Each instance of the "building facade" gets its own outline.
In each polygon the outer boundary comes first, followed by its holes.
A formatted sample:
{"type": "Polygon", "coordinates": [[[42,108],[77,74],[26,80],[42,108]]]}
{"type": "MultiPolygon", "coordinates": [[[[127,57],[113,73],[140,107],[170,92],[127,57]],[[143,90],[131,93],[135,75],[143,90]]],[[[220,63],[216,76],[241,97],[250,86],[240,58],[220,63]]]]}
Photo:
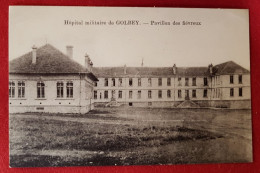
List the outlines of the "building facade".
{"type": "Polygon", "coordinates": [[[174,65],[170,67],[94,67],[88,55],[85,55],[85,67],[79,64],[73,60],[73,50],[72,46],[67,46],[67,55],[48,44],[37,49],[35,46],[32,51],[9,62],[9,113],[22,112],[50,112],[73,113],[85,113],[97,106],[118,106],[125,105],[129,106],[146,107],[183,108],[199,107],[232,108],[238,109],[251,108],[250,79],[250,72],[237,64],[231,61],[216,65],[210,65],[207,67],[178,67],[174,65]]]}
{"type": "Polygon", "coordinates": [[[86,63],[85,67],[79,64],[73,60],[73,51],[71,46],[67,46],[67,56],[52,46],[48,44],[39,48],[33,47],[32,51],[20,57],[13,60],[9,63],[9,113],[24,112],[38,112],[85,113],[94,108],[92,99],[94,83],[98,80],[91,71],[92,62],[87,55],[86,58],[86,63]]]}
{"type": "Polygon", "coordinates": [[[176,64],[172,67],[125,67],[94,67],[93,72],[99,79],[94,88],[93,97],[96,106],[109,106],[111,103],[118,106],[123,105],[143,107],[165,107],[172,108],[195,107],[237,108],[251,108],[250,85],[250,74],[248,70],[231,61],[214,66],[210,65],[207,67],[176,67],[176,64]]]}

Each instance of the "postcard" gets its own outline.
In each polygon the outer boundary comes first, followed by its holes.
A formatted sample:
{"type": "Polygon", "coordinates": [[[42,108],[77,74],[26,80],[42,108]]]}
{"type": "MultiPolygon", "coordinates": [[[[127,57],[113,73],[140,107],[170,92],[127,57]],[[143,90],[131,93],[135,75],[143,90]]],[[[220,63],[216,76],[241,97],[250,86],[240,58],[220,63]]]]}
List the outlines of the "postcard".
{"type": "Polygon", "coordinates": [[[252,144],[250,76],[249,35],[249,18],[247,9],[215,9],[107,7],[9,6],[9,133],[10,167],[50,167],[73,166],[158,165],[216,163],[244,163],[253,161],[252,144]]]}

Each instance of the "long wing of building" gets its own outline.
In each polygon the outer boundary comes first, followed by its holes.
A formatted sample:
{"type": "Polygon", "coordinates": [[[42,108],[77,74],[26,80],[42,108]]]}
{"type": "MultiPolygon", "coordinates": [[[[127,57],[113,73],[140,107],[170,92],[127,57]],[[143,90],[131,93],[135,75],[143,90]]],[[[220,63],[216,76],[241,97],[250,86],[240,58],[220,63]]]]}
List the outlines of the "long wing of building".
{"type": "Polygon", "coordinates": [[[99,81],[95,87],[94,94],[94,99],[97,105],[117,105],[124,105],[146,107],[167,107],[171,108],[194,107],[209,107],[232,108],[250,108],[250,73],[251,72],[232,61],[230,61],[213,66],[211,63],[208,67],[177,67],[175,64],[171,67],[97,67],[93,68],[93,73],[98,77],[99,81]]]}

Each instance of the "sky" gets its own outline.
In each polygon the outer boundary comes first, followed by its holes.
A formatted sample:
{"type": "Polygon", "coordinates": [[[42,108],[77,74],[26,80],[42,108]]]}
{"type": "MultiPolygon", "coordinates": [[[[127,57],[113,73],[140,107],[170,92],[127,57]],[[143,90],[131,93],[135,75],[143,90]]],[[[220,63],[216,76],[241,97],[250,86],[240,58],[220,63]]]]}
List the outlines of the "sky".
{"type": "Polygon", "coordinates": [[[250,70],[249,43],[249,25],[248,10],[228,9],[200,9],[178,8],[151,8],[123,7],[119,8],[107,7],[71,7],[29,6],[11,6],[9,9],[9,60],[16,58],[32,50],[33,45],[40,47],[48,43],[65,53],[67,45],[73,45],[73,59],[84,66],[84,56],[87,53],[96,67],[105,66],[122,66],[125,64],[128,66],[141,66],[143,60],[144,66],[153,67],[168,67],[174,64],[180,67],[199,66],[207,66],[212,63],[214,65],[231,60],[244,67],[250,70]],[[173,21],[182,23],[183,21],[194,22],[198,22],[202,25],[173,25],[173,21]],[[120,25],[116,24],[117,21],[123,22],[138,21],[138,25],[120,25]],[[85,25],[85,22],[100,21],[106,22],[106,25],[85,25]],[[83,22],[83,25],[65,25],[65,20],[83,22]],[[151,22],[158,23],[170,22],[172,25],[151,25],[151,22]],[[114,25],[108,25],[109,20],[115,23],[114,25]]]}

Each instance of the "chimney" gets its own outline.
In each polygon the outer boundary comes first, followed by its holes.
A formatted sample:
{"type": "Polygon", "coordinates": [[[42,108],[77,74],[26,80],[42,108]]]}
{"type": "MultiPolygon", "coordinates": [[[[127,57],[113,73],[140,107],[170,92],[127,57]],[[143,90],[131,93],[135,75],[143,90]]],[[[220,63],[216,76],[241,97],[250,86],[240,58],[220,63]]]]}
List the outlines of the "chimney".
{"type": "Polygon", "coordinates": [[[93,67],[93,63],[90,59],[90,72],[92,72],[93,67]]]}
{"type": "Polygon", "coordinates": [[[127,72],[127,68],[125,64],[124,66],[124,72],[125,76],[127,72]]]}
{"type": "Polygon", "coordinates": [[[73,46],[68,45],[67,47],[66,45],[67,55],[68,57],[72,59],[73,57],[73,46]]]}
{"type": "Polygon", "coordinates": [[[173,73],[175,76],[177,69],[176,64],[174,64],[173,67],[173,73]]]}
{"type": "Polygon", "coordinates": [[[85,57],[85,68],[91,72],[92,72],[93,63],[92,63],[91,59],[90,59],[88,54],[86,52],[85,57]]]}
{"type": "Polygon", "coordinates": [[[212,76],[213,73],[213,65],[211,63],[208,67],[209,71],[212,76]]]}
{"type": "Polygon", "coordinates": [[[32,50],[32,64],[36,64],[36,60],[37,56],[36,52],[37,48],[35,45],[33,45],[32,50]]]}

